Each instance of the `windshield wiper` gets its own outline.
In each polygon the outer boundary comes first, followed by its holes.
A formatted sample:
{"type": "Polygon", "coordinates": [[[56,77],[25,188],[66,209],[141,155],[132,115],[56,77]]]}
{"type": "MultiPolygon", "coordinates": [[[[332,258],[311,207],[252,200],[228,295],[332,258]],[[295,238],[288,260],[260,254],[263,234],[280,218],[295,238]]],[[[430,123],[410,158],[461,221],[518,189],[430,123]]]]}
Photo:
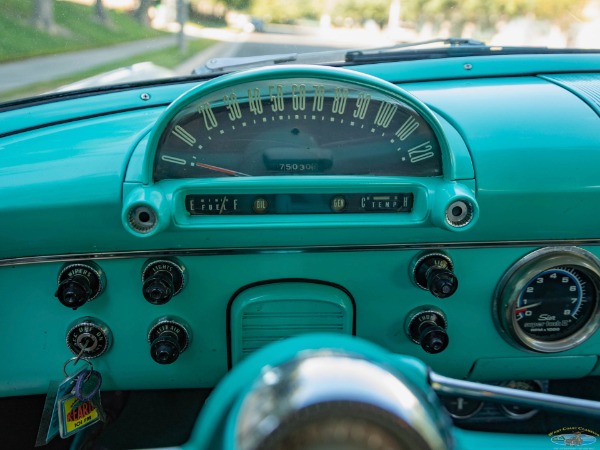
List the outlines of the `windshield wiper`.
{"type": "Polygon", "coordinates": [[[366,50],[332,50],[316,52],[300,53],[292,53],[260,55],[245,57],[236,57],[214,58],[209,60],[202,66],[197,67],[193,69],[192,75],[211,75],[225,73],[237,70],[287,63],[291,62],[317,64],[331,64],[349,62],[348,58],[352,58],[356,55],[379,54],[387,51],[436,43],[445,43],[453,46],[480,45],[484,47],[485,43],[471,39],[455,38],[447,39],[434,39],[426,41],[396,45],[392,47],[378,47],[366,50]]]}
{"type": "Polygon", "coordinates": [[[347,50],[331,50],[327,51],[304,53],[294,53],[262,55],[243,57],[214,58],[209,60],[202,66],[195,68],[192,72],[193,75],[204,75],[225,73],[238,70],[292,62],[316,64],[322,64],[343,63],[347,50]]]}
{"type": "Polygon", "coordinates": [[[599,53],[598,49],[583,49],[513,46],[489,46],[480,41],[470,39],[454,38],[447,39],[436,39],[384,48],[364,50],[356,50],[347,52],[344,59],[348,63],[365,63],[403,61],[446,58],[470,56],[513,55],[560,54],[599,53]],[[445,44],[449,46],[415,49],[414,47],[437,43],[445,44]]]}
{"type": "Polygon", "coordinates": [[[461,38],[434,39],[397,45],[393,46],[359,50],[334,50],[305,53],[290,53],[252,56],[244,57],[212,58],[205,65],[195,68],[191,74],[196,75],[212,75],[258,67],[290,63],[341,65],[350,63],[357,64],[446,58],[468,56],[511,55],[598,53],[598,49],[580,49],[516,46],[512,47],[498,46],[488,46],[484,42],[473,39],[461,38]],[[443,44],[444,46],[430,46],[433,44],[443,44]]]}

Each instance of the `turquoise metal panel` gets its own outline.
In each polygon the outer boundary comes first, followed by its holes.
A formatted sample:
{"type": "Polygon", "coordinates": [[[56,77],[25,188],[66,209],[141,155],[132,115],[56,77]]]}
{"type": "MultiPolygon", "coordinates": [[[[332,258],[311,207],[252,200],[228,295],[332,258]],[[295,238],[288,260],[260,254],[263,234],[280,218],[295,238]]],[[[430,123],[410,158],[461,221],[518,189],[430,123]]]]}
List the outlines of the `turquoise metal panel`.
{"type": "MultiPolygon", "coordinates": [[[[158,306],[146,302],[142,295],[141,271],[146,259],[141,257],[93,259],[106,273],[107,289],[98,298],[74,311],[61,305],[54,295],[62,262],[0,267],[0,315],[3,319],[3,336],[15,337],[19,347],[29,351],[16,359],[13,345],[0,346],[0,360],[15,361],[0,370],[0,396],[44,393],[49,380],[60,378],[63,363],[71,356],[65,344],[66,329],[75,319],[91,315],[105,322],[113,332],[114,346],[94,363],[103,374],[106,389],[214,387],[227,370],[227,306],[239,289],[252,284],[294,279],[316,280],[340,286],[353,297],[356,307],[356,335],[372,342],[395,354],[417,357],[442,375],[466,378],[477,361],[486,358],[513,358],[498,376],[519,379],[531,365],[527,359],[532,356],[541,359],[559,356],[597,356],[600,343],[599,332],[578,347],[556,355],[541,355],[517,348],[503,339],[497,330],[492,305],[496,285],[509,266],[535,248],[498,248],[450,249],[446,252],[453,260],[459,283],[458,291],[448,299],[437,299],[414,284],[411,277],[411,262],[422,253],[419,249],[393,250],[304,252],[299,250],[248,253],[231,251],[200,256],[182,256],[178,258],[188,271],[190,280],[183,291],[167,304],[158,306]],[[153,320],[164,315],[180,316],[190,324],[195,339],[189,349],[172,366],[161,366],[152,361],[146,339],[148,328],[153,320]],[[448,321],[449,347],[440,354],[429,354],[407,337],[404,327],[407,314],[415,308],[433,305],[443,311],[448,321]]],[[[565,366],[560,372],[566,377],[581,374],[575,366],[573,373],[565,366]]],[[[600,257],[599,247],[585,248],[600,257]]],[[[265,295],[279,294],[278,289],[271,293],[265,285],[265,295]]]]}
{"type": "Polygon", "coordinates": [[[232,301],[230,308],[230,323],[231,361],[235,365],[251,352],[272,342],[301,334],[321,332],[335,332],[353,334],[354,310],[352,300],[344,291],[336,287],[309,282],[284,282],[250,287],[239,292],[232,301]]]}
{"type": "Polygon", "coordinates": [[[489,450],[522,449],[533,450],[545,450],[559,448],[551,441],[551,437],[546,435],[511,434],[503,433],[492,433],[469,431],[454,428],[453,433],[457,450],[480,450],[484,449],[489,450]]]}
{"type": "Polygon", "coordinates": [[[581,378],[590,375],[592,371],[598,362],[597,354],[587,356],[548,356],[540,357],[532,356],[517,358],[482,358],[476,361],[469,375],[469,378],[480,381],[493,381],[505,379],[505,374],[508,373],[514,374],[514,367],[519,367],[520,379],[550,379],[573,378],[581,378]]]}
{"type": "Polygon", "coordinates": [[[468,80],[480,78],[497,77],[515,77],[543,73],[570,73],[579,71],[588,72],[596,72],[600,70],[600,55],[596,54],[586,55],[504,55],[480,57],[462,57],[430,60],[408,61],[392,63],[366,65],[354,67],[354,70],[380,77],[390,81],[399,83],[444,80],[468,80]]]}

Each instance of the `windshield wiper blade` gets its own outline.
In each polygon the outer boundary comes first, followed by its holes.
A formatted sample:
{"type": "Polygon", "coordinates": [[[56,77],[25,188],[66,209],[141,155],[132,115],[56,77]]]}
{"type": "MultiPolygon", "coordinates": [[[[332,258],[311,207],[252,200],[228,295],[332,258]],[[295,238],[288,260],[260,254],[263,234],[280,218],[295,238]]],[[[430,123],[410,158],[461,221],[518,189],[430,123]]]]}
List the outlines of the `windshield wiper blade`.
{"type": "Polygon", "coordinates": [[[195,75],[218,72],[243,68],[258,65],[267,65],[295,61],[298,57],[298,53],[290,53],[286,54],[258,55],[257,56],[243,57],[214,58],[207,61],[204,66],[201,66],[194,69],[192,73],[195,75]]]}
{"type": "Polygon", "coordinates": [[[194,75],[211,75],[225,73],[232,71],[292,62],[312,64],[324,64],[343,63],[346,52],[345,50],[329,50],[319,52],[260,55],[245,57],[238,57],[216,58],[211,59],[202,66],[195,68],[192,73],[194,75]]]}
{"type": "Polygon", "coordinates": [[[448,39],[437,39],[379,49],[352,51],[346,53],[345,61],[351,63],[367,63],[434,59],[471,56],[516,55],[561,54],[574,54],[599,53],[599,49],[583,49],[513,46],[489,46],[479,41],[469,39],[452,38],[448,39]],[[436,43],[446,44],[449,46],[418,49],[412,47],[436,43]]]}
{"type": "MultiPolygon", "coordinates": [[[[353,50],[346,52],[345,59],[346,62],[355,62],[356,59],[384,56],[390,54],[394,54],[401,50],[403,54],[408,51],[403,49],[413,49],[416,47],[424,46],[434,44],[443,44],[448,45],[451,47],[487,47],[484,42],[473,39],[451,37],[453,38],[438,38],[422,41],[412,42],[385,47],[380,47],[369,49],[357,50],[353,50]]],[[[445,49],[448,47],[433,47],[436,49],[445,49]]]]}

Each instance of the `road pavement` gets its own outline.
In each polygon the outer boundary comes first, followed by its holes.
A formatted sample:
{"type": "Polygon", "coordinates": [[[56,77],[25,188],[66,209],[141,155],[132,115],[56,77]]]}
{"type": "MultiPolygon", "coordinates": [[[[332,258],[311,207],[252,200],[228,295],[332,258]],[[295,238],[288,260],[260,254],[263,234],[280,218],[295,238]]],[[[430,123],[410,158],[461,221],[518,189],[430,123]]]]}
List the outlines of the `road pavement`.
{"type": "Polygon", "coordinates": [[[149,51],[165,48],[175,44],[175,36],[157,38],[131,42],[103,48],[66,53],[33,58],[24,60],[0,64],[0,92],[25,87],[32,84],[63,77],[101,65],[149,51]]]}

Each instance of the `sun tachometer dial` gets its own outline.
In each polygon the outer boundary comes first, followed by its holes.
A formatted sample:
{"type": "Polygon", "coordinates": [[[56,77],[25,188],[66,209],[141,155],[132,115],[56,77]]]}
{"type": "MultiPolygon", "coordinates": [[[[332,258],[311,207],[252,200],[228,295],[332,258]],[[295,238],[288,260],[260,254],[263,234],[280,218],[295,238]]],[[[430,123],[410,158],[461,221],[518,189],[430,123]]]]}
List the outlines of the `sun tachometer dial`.
{"type": "Polygon", "coordinates": [[[580,329],[590,318],[594,310],[596,294],[594,284],[589,275],[576,267],[570,266],[563,266],[550,269],[538,274],[529,281],[521,293],[515,307],[515,319],[517,325],[523,333],[542,341],[555,341],[569,336],[580,329]]]}
{"type": "Polygon", "coordinates": [[[273,78],[237,83],[226,83],[193,98],[173,115],[158,139],[154,165],[154,180],[177,178],[200,178],[299,175],[362,175],[430,177],[442,175],[442,162],[440,144],[430,124],[414,107],[377,87],[329,78],[292,75],[281,77],[276,72],[273,78]]]}
{"type": "Polygon", "coordinates": [[[532,350],[543,352],[555,352],[567,350],[580,344],[590,337],[598,328],[600,324],[599,294],[600,272],[597,258],[590,253],[578,248],[547,248],[532,253],[514,265],[504,277],[498,291],[497,305],[501,327],[511,341],[532,350]]]}

